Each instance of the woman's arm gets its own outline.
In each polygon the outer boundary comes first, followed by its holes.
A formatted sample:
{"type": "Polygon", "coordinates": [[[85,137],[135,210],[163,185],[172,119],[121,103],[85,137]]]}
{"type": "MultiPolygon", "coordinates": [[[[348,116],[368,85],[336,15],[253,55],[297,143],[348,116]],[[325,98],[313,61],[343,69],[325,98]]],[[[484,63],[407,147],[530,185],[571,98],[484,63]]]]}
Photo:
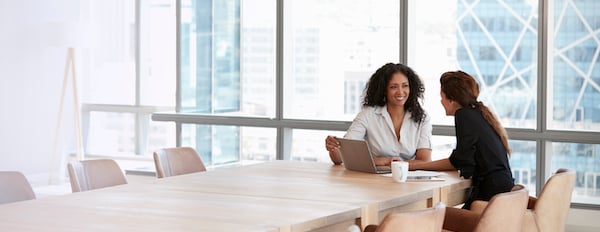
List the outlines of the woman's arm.
{"type": "Polygon", "coordinates": [[[457,142],[456,146],[449,158],[452,165],[459,169],[462,177],[469,178],[476,172],[476,163],[475,158],[477,151],[477,143],[479,139],[480,127],[479,122],[481,122],[482,118],[481,114],[477,111],[472,109],[463,109],[456,110],[455,117],[456,138],[457,142]]]}
{"type": "Polygon", "coordinates": [[[373,157],[374,162],[376,166],[390,166],[392,161],[401,161],[401,158],[399,157],[373,157]]]}
{"type": "Polygon", "coordinates": [[[426,162],[430,162],[431,160],[431,156],[432,150],[430,149],[422,148],[417,150],[415,154],[415,159],[413,160],[405,160],[410,163],[409,164],[426,162]]]}
{"type": "Polygon", "coordinates": [[[456,170],[456,169],[450,162],[448,158],[444,158],[439,160],[426,162],[414,162],[410,163],[409,168],[409,170],[426,170],[443,171],[456,170]]]}
{"type": "MultiPolygon", "coordinates": [[[[424,120],[418,124],[419,129],[417,134],[418,138],[415,145],[409,145],[408,147],[412,146],[417,148],[415,154],[414,160],[406,160],[410,164],[428,162],[432,161],[431,158],[432,149],[431,148],[432,126],[429,118],[426,114],[424,120]]],[[[415,136],[414,134],[410,136],[415,136]]]]}

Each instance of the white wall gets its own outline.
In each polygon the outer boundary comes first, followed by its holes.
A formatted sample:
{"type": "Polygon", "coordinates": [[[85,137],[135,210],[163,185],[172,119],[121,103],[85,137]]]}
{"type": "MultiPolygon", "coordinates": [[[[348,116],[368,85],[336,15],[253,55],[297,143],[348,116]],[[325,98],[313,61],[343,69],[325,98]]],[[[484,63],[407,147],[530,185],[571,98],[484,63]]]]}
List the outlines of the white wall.
{"type": "MultiPolygon", "coordinates": [[[[78,31],[68,28],[78,21],[80,1],[66,0],[23,0],[17,1],[1,0],[0,5],[0,105],[2,111],[0,115],[0,146],[3,150],[0,154],[0,170],[16,170],[24,172],[28,176],[48,173],[51,169],[55,135],[65,64],[67,48],[74,43],[73,37],[78,31]]],[[[60,150],[64,150],[63,144],[70,144],[74,133],[72,120],[73,112],[72,86],[69,85],[63,113],[64,120],[60,135],[60,150]]]]}
{"type": "Polygon", "coordinates": [[[595,232],[600,231],[600,220],[597,219],[600,218],[600,211],[596,210],[582,209],[570,209],[569,214],[567,220],[567,227],[566,232],[595,232]]]}

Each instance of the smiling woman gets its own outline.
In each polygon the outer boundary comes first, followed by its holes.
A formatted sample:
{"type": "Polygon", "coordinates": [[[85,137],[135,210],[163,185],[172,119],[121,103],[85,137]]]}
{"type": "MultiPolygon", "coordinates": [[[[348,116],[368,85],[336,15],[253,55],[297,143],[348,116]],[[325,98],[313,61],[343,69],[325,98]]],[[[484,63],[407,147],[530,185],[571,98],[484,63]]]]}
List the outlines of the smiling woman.
{"type": "MultiPolygon", "coordinates": [[[[371,150],[377,165],[390,165],[391,161],[398,160],[407,160],[411,162],[431,161],[431,132],[432,128],[428,118],[420,102],[423,96],[424,87],[418,75],[408,66],[401,64],[387,63],[378,69],[370,78],[365,88],[365,96],[363,100],[363,109],[356,117],[344,137],[357,140],[366,140],[371,150]]],[[[326,147],[333,162],[337,164],[341,164],[339,144],[334,136],[327,136],[326,141],[326,147]]]]}

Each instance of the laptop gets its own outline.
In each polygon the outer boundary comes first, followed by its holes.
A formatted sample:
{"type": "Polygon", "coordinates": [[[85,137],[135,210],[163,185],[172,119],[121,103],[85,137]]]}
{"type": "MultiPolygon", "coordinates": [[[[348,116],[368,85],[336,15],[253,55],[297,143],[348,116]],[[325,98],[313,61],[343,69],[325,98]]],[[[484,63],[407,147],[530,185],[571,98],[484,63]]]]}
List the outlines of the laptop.
{"type": "Polygon", "coordinates": [[[371,173],[380,174],[391,173],[391,170],[389,166],[376,166],[369,148],[367,143],[363,140],[357,140],[340,138],[336,138],[340,144],[340,149],[342,161],[346,169],[354,171],[364,172],[371,173]]]}

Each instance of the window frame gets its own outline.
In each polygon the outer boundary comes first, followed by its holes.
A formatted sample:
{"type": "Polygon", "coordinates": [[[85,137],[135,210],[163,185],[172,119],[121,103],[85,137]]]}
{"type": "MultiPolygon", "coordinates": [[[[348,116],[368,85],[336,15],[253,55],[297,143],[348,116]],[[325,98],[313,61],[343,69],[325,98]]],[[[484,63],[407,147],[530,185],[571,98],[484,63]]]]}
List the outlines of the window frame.
{"type": "MultiPolygon", "coordinates": [[[[538,1],[539,18],[538,23],[538,48],[536,125],[535,129],[506,128],[510,139],[514,140],[531,141],[536,142],[536,192],[539,193],[547,178],[552,175],[551,162],[552,142],[559,142],[594,144],[600,144],[600,132],[586,131],[553,130],[549,129],[547,124],[552,112],[548,112],[550,106],[547,98],[553,81],[544,77],[550,77],[553,71],[548,69],[552,64],[551,55],[548,51],[552,46],[552,41],[548,41],[549,29],[548,18],[552,9],[553,1],[538,1]]],[[[337,131],[345,131],[352,122],[348,121],[298,120],[283,118],[283,83],[284,79],[283,62],[283,42],[283,29],[284,0],[276,0],[276,50],[276,114],[274,118],[245,117],[210,115],[177,112],[180,108],[179,97],[176,112],[162,112],[152,114],[152,120],[176,122],[177,131],[177,146],[181,145],[179,137],[182,123],[217,125],[230,125],[277,128],[276,159],[284,160],[290,158],[292,129],[332,130],[337,131]]],[[[405,63],[408,59],[407,28],[408,23],[409,0],[403,0],[400,4],[400,39],[401,43],[399,47],[400,58],[399,62],[405,63]]],[[[455,132],[453,126],[433,125],[433,135],[454,136],[455,132]]],[[[177,60],[180,56],[179,35],[181,0],[177,0],[177,60]]],[[[572,208],[581,208],[600,209],[600,205],[572,203],[572,208]]],[[[178,59],[177,64],[177,83],[181,72],[178,59]]],[[[176,90],[179,94],[179,82],[176,90]]]]}

